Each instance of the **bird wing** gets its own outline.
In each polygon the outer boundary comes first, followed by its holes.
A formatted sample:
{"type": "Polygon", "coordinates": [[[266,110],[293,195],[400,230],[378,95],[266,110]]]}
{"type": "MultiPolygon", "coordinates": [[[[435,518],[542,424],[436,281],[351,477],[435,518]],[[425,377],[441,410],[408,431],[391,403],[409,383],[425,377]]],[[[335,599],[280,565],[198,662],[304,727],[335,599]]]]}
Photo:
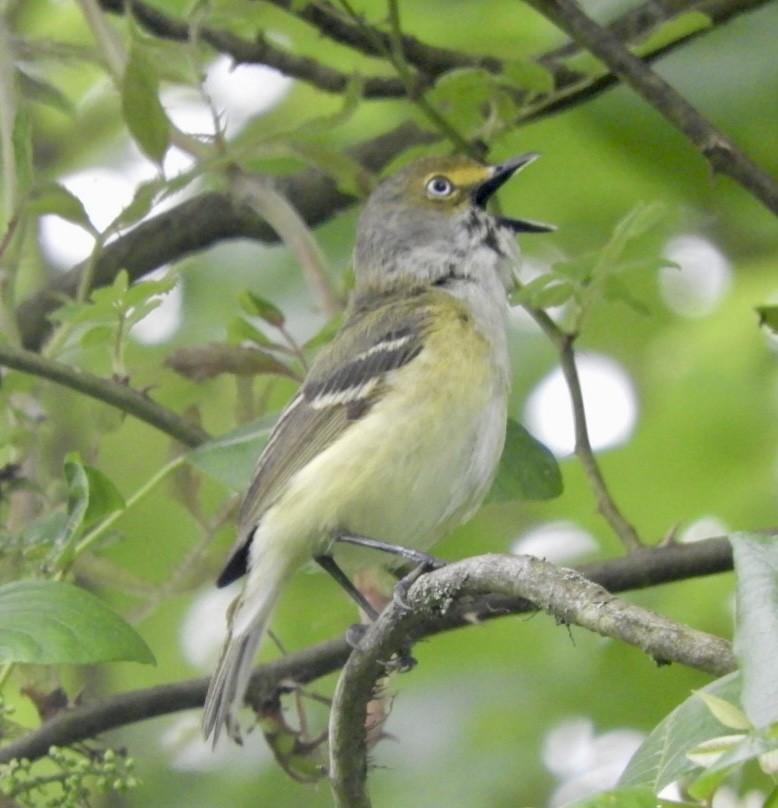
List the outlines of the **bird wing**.
{"type": "Polygon", "coordinates": [[[292,476],[333,443],[353,424],[363,417],[383,394],[386,375],[408,363],[421,352],[425,335],[430,326],[432,303],[442,293],[422,290],[412,291],[400,298],[371,298],[370,307],[361,307],[357,301],[342,329],[333,341],[317,357],[299,391],[282,413],[259,459],[238,520],[238,538],[217,581],[221,587],[240,577],[247,571],[248,554],[252,536],[264,512],[277,500],[292,476]]]}

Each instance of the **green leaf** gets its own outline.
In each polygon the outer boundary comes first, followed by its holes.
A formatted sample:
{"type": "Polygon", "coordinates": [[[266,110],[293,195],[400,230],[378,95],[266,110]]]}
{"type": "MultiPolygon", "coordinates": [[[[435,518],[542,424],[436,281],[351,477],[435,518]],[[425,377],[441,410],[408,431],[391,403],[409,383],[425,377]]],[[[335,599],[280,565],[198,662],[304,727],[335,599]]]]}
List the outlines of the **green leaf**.
{"type": "Polygon", "coordinates": [[[698,32],[711,27],[712,23],[711,18],[705,13],[698,11],[692,11],[680,14],[676,17],[663,23],[642,42],[631,50],[637,57],[651,54],[673,43],[686,38],[698,32]]]}
{"type": "Polygon", "coordinates": [[[726,776],[736,768],[740,768],[749,761],[756,761],[761,757],[775,751],[778,746],[778,741],[762,730],[743,736],[731,738],[730,742],[722,741],[722,754],[711,763],[688,787],[689,793],[701,799],[708,799],[726,776]]]}
{"type": "Polygon", "coordinates": [[[486,501],[499,502],[519,500],[526,501],[549,500],[560,495],[563,488],[561,473],[556,459],[551,451],[534,437],[522,426],[512,419],[508,419],[505,446],[496,477],[486,501]]]}
{"type": "Polygon", "coordinates": [[[114,512],[124,510],[126,506],[125,500],[110,478],[99,469],[87,465],[83,466],[87,477],[89,494],[87,510],[83,518],[84,525],[89,525],[106,517],[114,512]]]}
{"type": "Polygon", "coordinates": [[[730,702],[708,693],[703,690],[696,693],[697,696],[702,699],[715,718],[724,726],[730,729],[745,731],[751,729],[752,725],[742,710],[736,705],[730,702]]]}
{"type": "Polygon", "coordinates": [[[736,578],[737,618],[734,646],[743,674],[742,704],[748,717],[756,727],[763,727],[778,722],[778,677],[775,672],[778,658],[778,541],[775,537],[754,534],[740,533],[731,537],[734,553],[736,578]]]}
{"type": "Polygon", "coordinates": [[[63,186],[57,183],[47,183],[36,188],[29,198],[28,209],[35,214],[42,215],[50,214],[55,215],[82,227],[93,235],[97,233],[80,199],[63,186]]]}
{"type": "Polygon", "coordinates": [[[657,808],[657,799],[653,789],[642,787],[630,787],[628,788],[620,788],[598,794],[592,797],[571,803],[566,803],[566,808],[657,808]]]}
{"type": "Polygon", "coordinates": [[[280,347],[278,343],[273,342],[265,333],[243,317],[233,317],[227,324],[227,336],[228,344],[234,345],[248,341],[267,348],[276,349],[280,347]]]}
{"type": "Polygon", "coordinates": [[[535,94],[544,94],[554,89],[554,78],[551,72],[546,69],[534,59],[526,58],[518,58],[505,61],[502,75],[513,85],[535,94]]]}
{"type": "Polygon", "coordinates": [[[511,304],[516,305],[525,305],[537,309],[562,305],[566,303],[575,297],[575,288],[573,284],[564,279],[559,278],[553,271],[539,276],[516,290],[511,297],[511,304]]]}
{"type": "Polygon", "coordinates": [[[270,433],[278,417],[277,413],[259,419],[225,435],[201,445],[187,454],[187,459],[192,465],[228,487],[236,491],[243,491],[247,488],[257,460],[269,437],[270,433]]]}
{"type": "MultiPolygon", "coordinates": [[[[646,786],[658,792],[673,782],[691,773],[699,770],[699,766],[688,759],[687,752],[709,739],[721,736],[721,726],[703,701],[696,695],[688,698],[665,718],[650,734],[631,759],[619,781],[619,786],[646,786]]],[[[717,680],[704,688],[704,692],[730,702],[737,703],[739,699],[741,680],[739,673],[734,673],[717,680]]]]}
{"type": "Polygon", "coordinates": [[[91,593],[65,582],[28,580],[11,583],[0,587],[0,661],[39,664],[90,664],[122,660],[154,664],[154,656],[142,638],[131,626],[91,593]]]}
{"type": "Polygon", "coordinates": [[[112,223],[113,227],[120,228],[127,227],[136,223],[147,215],[165,188],[166,180],[158,177],[151,180],[146,181],[137,186],[131,201],[119,214],[112,223]]]}
{"type": "Polygon", "coordinates": [[[159,99],[158,86],[158,78],[151,61],[146,58],[141,47],[136,44],[131,48],[121,88],[123,114],[129,130],[143,152],[157,163],[161,163],[168,148],[170,135],[170,122],[159,99]]]}
{"type": "Polygon", "coordinates": [[[32,121],[28,105],[22,104],[17,108],[12,131],[13,159],[19,193],[23,196],[32,186],[35,173],[34,168],[32,121]]]}
{"type": "Polygon", "coordinates": [[[44,104],[68,115],[72,116],[74,112],[73,104],[56,86],[29,73],[22,69],[17,67],[17,73],[20,88],[25,98],[35,102],[44,104]]]}
{"type": "Polygon", "coordinates": [[[239,303],[242,309],[249,315],[258,317],[275,327],[280,327],[284,325],[285,321],[285,317],[282,311],[269,301],[257,295],[249,290],[245,290],[239,297],[239,303]]]}
{"type": "Polygon", "coordinates": [[[766,326],[775,333],[778,333],[778,305],[767,305],[763,306],[755,307],[759,318],[759,326],[766,326]]]}
{"type": "Polygon", "coordinates": [[[642,203],[637,205],[631,210],[617,223],[609,240],[600,253],[598,264],[608,266],[615,264],[622,256],[628,244],[653,229],[665,218],[667,213],[665,206],[659,203],[642,203]]]}
{"type": "Polygon", "coordinates": [[[481,125],[484,112],[497,95],[505,92],[494,75],[481,68],[469,67],[452,70],[444,74],[427,94],[426,99],[440,110],[445,117],[456,124],[457,129],[461,132],[472,131],[481,125]]]}
{"type": "Polygon", "coordinates": [[[66,456],[63,467],[64,476],[68,486],[68,497],[66,507],[66,518],[61,531],[55,542],[56,552],[56,558],[55,565],[61,569],[72,563],[76,539],[84,523],[84,519],[89,505],[89,485],[87,473],[78,454],[73,452],[66,456]]]}

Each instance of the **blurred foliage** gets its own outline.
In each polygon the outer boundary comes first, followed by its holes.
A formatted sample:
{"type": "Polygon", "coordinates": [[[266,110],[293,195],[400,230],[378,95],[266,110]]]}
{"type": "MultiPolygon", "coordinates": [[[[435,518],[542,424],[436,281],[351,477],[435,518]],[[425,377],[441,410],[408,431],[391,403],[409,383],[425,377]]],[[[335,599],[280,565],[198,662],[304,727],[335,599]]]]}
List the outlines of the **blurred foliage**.
{"type": "MultiPolygon", "coordinates": [[[[286,176],[308,165],[324,170],[346,194],[364,195],[376,180],[345,151],[410,119],[443,138],[423,150],[444,152],[463,142],[484,141],[493,161],[533,149],[545,157],[499,194],[505,212],[558,224],[557,234],[520,238],[528,266],[522,302],[549,307],[560,322],[579,331],[578,349],[612,357],[626,369],[638,397],[637,423],[628,441],[598,454],[611,493],[644,540],[652,544],[673,533],[749,531],[778,523],[775,316],[778,233],[774,217],[735,183],[712,176],[699,153],[646,104],[619,86],[551,114],[529,114],[553,81],[535,59],[565,39],[529,7],[495,0],[433,0],[399,4],[364,0],[353,8],[391,43],[375,58],[333,41],[290,12],[309,4],[236,0],[154,0],[153,7],[191,26],[189,37],[164,40],[121,12],[119,1],[4,0],[0,5],[0,149],[2,153],[0,319],[5,343],[18,342],[15,308],[79,260],[84,269],[77,295],[57,311],[42,355],[130,385],[220,437],[181,462],[181,448],[158,430],[64,387],[13,370],[3,373],[0,394],[0,582],[65,576],[95,593],[138,630],[158,662],[155,667],[126,661],[93,668],[24,665],[4,669],[3,735],[12,738],[38,722],[33,692],[100,696],[206,674],[215,660],[226,603],[206,600],[233,535],[235,495],[279,408],[289,399],[306,364],[338,325],[291,249],[241,239],[179,257],[171,271],[133,285],[118,271],[111,286],[90,287],[101,250],[150,214],[207,190],[231,190],[236,172],[286,176]],[[206,28],[277,47],[293,60],[307,57],[346,76],[339,93],[240,65],[217,85],[204,80],[218,58],[206,28]],[[719,251],[730,274],[721,294],[693,317],[672,306],[663,277],[684,271],[666,257],[670,240],[694,234],[719,251]],[[441,48],[504,60],[501,73],[466,64],[445,74],[426,92],[382,99],[361,97],[372,78],[413,82],[414,69],[391,42],[398,23],[402,32],[441,48]],[[72,178],[99,167],[126,184],[126,200],[93,199],[106,179],[91,179],[91,204],[72,178]],[[139,329],[162,310],[168,319],[159,337],[139,329]],[[184,116],[192,102],[201,110],[195,122],[184,116]],[[71,223],[71,230],[50,228],[53,219],[71,223]]],[[[509,807],[552,804],[558,786],[597,785],[596,740],[619,728],[665,734],[674,708],[694,727],[703,702],[689,694],[710,678],[676,666],[658,668],[635,649],[536,617],[501,620],[435,638],[414,651],[420,665],[389,683],[395,698],[385,740],[373,752],[372,792],[377,806],[509,807]],[[544,757],[551,731],[579,717],[591,721],[590,741],[569,749],[567,769],[544,757]]],[[[214,754],[198,740],[198,714],[154,720],[110,734],[110,745],[129,749],[135,764],[126,795],[88,796],[88,805],[164,806],[269,804],[313,808],[332,804],[328,789],[294,783],[278,768],[257,730],[242,749],[222,744],[214,754]]],[[[666,78],[768,173],[778,174],[775,43],[778,7],[768,4],[701,35],[656,63],[666,78]]],[[[531,528],[564,518],[592,534],[601,559],[621,553],[620,544],[597,512],[588,482],[575,458],[560,459],[565,492],[550,501],[517,503],[499,495],[436,551],[447,558],[507,550],[531,528]]],[[[289,651],[338,634],[355,618],[351,606],[324,576],[301,574],[290,584],[273,627],[289,651]]],[[[642,590],[633,600],[700,629],[731,637],[734,576],[723,575],[642,590]]],[[[514,370],[512,417],[559,359],[549,340],[517,314],[510,336],[514,370]]],[[[315,230],[333,300],[344,298],[356,212],[350,207],[315,230]]],[[[642,54],[707,26],[696,10],[638,44],[642,54]]],[[[594,805],[653,805],[644,777],[594,805]]],[[[718,768],[737,789],[768,788],[762,771],[740,766],[718,768]]],[[[302,697],[313,736],[326,725],[326,709],[302,697]]],[[[585,54],[569,58],[567,68],[598,76],[604,68],[585,54]]],[[[637,4],[608,3],[597,6],[598,20],[611,18],[637,4]]],[[[13,771],[15,795],[43,776],[13,771]]],[[[706,799],[722,780],[702,778],[695,796],[706,799]]],[[[759,744],[748,752],[753,761],[770,745],[760,727],[759,744]]],[[[310,688],[326,697],[335,681],[329,676],[310,688]]],[[[391,167],[423,151],[413,145],[391,167]]],[[[43,789],[38,805],[60,797],[43,789]]]]}

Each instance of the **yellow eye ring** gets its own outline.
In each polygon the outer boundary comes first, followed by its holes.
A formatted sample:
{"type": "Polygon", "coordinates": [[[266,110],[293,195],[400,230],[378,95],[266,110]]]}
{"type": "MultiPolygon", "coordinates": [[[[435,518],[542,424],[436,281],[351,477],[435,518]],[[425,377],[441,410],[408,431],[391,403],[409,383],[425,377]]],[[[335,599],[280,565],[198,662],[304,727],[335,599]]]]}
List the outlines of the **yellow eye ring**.
{"type": "Polygon", "coordinates": [[[435,175],[428,180],[425,186],[427,196],[432,199],[443,199],[452,195],[455,190],[455,186],[447,177],[440,175],[435,175]]]}

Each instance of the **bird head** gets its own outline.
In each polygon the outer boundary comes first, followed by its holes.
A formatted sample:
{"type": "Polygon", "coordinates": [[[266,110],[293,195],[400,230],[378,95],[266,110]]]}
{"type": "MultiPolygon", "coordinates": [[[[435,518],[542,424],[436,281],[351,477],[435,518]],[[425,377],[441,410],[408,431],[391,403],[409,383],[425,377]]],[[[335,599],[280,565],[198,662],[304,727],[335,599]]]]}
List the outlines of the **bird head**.
{"type": "Polygon", "coordinates": [[[428,157],[413,162],[383,182],[368,199],[359,221],[354,257],[354,264],[357,286],[390,288],[397,283],[435,283],[452,273],[468,275],[483,270],[484,264],[498,266],[518,257],[513,235],[519,232],[544,232],[554,228],[539,223],[495,215],[487,211],[487,204],[496,191],[511,177],[537,157],[537,153],[527,153],[496,165],[486,165],[465,156],[428,157]]]}

